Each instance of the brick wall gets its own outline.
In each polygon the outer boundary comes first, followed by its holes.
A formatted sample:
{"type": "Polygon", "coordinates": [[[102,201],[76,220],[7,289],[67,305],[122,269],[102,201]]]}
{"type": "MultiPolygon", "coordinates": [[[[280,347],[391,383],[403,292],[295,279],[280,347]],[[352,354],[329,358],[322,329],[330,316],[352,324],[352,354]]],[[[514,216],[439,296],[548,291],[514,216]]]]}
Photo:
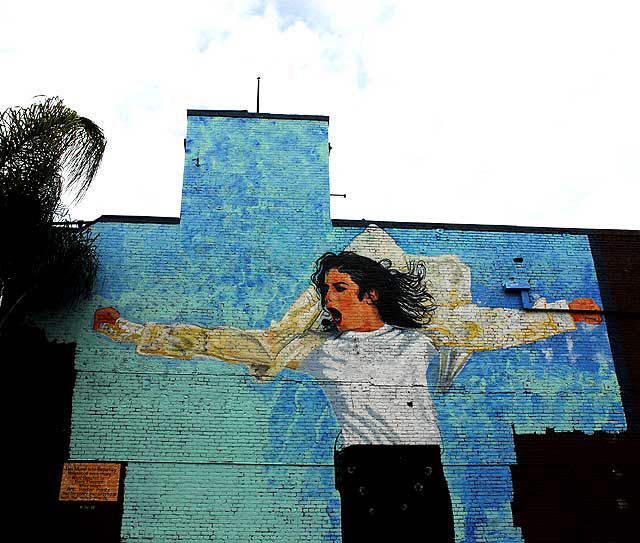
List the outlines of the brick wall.
{"type": "MultiPolygon", "coordinates": [[[[91,329],[95,309],[115,306],[123,318],[135,323],[188,324],[210,329],[222,326],[261,331],[282,317],[308,285],[315,259],[327,250],[340,251],[369,228],[370,224],[329,220],[327,118],[190,112],[187,133],[182,211],[179,223],[97,222],[101,267],[94,295],[65,317],[47,322],[49,337],[77,342],[70,459],[127,462],[122,541],[341,541],[340,498],[334,486],[333,450],[340,430],[335,409],[327,398],[327,384],[302,372],[284,369],[263,382],[256,380],[246,365],[224,363],[212,356],[172,357],[137,353],[135,344],[113,341],[91,329]]],[[[429,393],[435,405],[442,442],[442,458],[453,505],[456,541],[522,542],[521,530],[513,525],[510,465],[516,463],[513,433],[543,433],[545,429],[620,432],[627,428],[606,320],[598,325],[583,324],[550,332],[542,338],[521,331],[536,310],[523,310],[520,294],[505,291],[504,282],[511,279],[529,282],[532,302],[591,298],[602,308],[603,301],[588,232],[437,225],[380,224],[392,241],[366,241],[367,250],[394,251],[423,258],[432,268],[434,286],[443,305],[457,296],[466,269],[471,277],[468,299],[451,310],[468,309],[476,316],[467,323],[477,333],[489,330],[493,346],[468,350],[468,360],[445,392],[437,388],[437,360],[429,363],[429,393]],[[511,346],[498,345],[511,333],[511,346]]],[[[459,347],[438,347],[442,357],[463,355],[459,347]]],[[[562,308],[552,314],[571,318],[562,308]]],[[[243,342],[240,356],[250,351],[243,342]]],[[[376,395],[375,382],[367,394],[376,395]]]]}

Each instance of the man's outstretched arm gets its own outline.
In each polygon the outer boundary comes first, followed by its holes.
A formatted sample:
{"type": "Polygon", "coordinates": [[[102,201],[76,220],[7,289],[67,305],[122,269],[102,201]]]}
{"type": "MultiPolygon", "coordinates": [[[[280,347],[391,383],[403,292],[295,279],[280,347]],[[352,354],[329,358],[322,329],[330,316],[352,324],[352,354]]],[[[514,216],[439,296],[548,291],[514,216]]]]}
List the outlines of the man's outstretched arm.
{"type": "Polygon", "coordinates": [[[208,328],[182,324],[139,324],[125,320],[114,307],[101,308],[95,311],[93,329],[117,342],[134,343],[139,354],[164,356],[183,359],[205,356],[215,358],[230,363],[247,365],[256,373],[273,376],[285,367],[295,368],[324,339],[324,335],[309,331],[315,324],[321,311],[317,293],[311,288],[304,291],[279,321],[273,321],[267,330],[245,330],[229,327],[208,328]]]}
{"type": "Polygon", "coordinates": [[[136,344],[136,350],[139,354],[165,356],[174,358],[185,359],[201,356],[213,357],[229,363],[271,366],[277,354],[274,349],[277,345],[270,345],[264,331],[256,330],[243,330],[225,327],[207,328],[191,325],[177,324],[135,323],[122,318],[114,307],[99,308],[94,315],[93,329],[115,341],[136,344]]]}
{"type": "Polygon", "coordinates": [[[532,310],[481,307],[474,304],[463,304],[456,306],[439,306],[432,321],[425,329],[431,336],[437,346],[461,348],[469,352],[508,348],[538,341],[561,333],[575,330],[577,321],[597,325],[602,321],[599,306],[591,299],[581,298],[568,303],[564,301],[548,303],[543,299],[538,300],[532,310]]]}

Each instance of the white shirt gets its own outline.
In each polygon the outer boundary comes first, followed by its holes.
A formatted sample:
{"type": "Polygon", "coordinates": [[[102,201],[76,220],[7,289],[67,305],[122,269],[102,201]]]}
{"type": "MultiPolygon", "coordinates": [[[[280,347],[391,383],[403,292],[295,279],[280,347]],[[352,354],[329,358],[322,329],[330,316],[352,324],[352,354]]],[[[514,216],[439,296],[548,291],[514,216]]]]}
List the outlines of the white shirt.
{"type": "Polygon", "coordinates": [[[426,371],[430,360],[438,354],[431,341],[424,335],[414,330],[398,329],[386,324],[379,329],[369,332],[347,331],[325,342],[308,356],[298,369],[315,377],[322,385],[341,426],[344,446],[359,444],[440,444],[440,435],[435,411],[427,385],[426,371]]]}

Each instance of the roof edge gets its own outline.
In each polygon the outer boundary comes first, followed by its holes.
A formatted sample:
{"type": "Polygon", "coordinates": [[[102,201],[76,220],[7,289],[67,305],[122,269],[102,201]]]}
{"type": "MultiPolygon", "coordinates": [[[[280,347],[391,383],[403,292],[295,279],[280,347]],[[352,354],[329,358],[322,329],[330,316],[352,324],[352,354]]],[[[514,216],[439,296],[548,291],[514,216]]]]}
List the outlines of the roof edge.
{"type": "MultiPolygon", "coordinates": [[[[462,223],[438,223],[394,221],[382,220],[331,219],[332,227],[365,227],[374,224],[382,228],[391,228],[425,230],[433,230],[437,229],[444,230],[481,231],[535,233],[566,234],[586,235],[591,234],[628,235],[640,235],[640,230],[572,228],[568,227],[552,227],[501,225],[468,224],[462,223]]],[[[120,215],[102,215],[93,221],[78,221],[88,225],[98,223],[171,224],[180,224],[182,218],[178,217],[120,215]]]]}
{"type": "Polygon", "coordinates": [[[640,230],[608,229],[596,229],[561,227],[517,226],[513,225],[491,225],[475,224],[453,223],[436,223],[406,222],[344,219],[331,219],[332,226],[337,227],[365,227],[369,225],[374,224],[382,228],[427,229],[482,231],[536,233],[569,234],[582,234],[586,235],[596,233],[624,235],[640,235],[640,230]]]}
{"type": "Polygon", "coordinates": [[[180,217],[141,216],[121,215],[102,215],[94,221],[91,221],[91,224],[102,222],[103,223],[126,223],[149,224],[180,224],[180,217]]]}
{"type": "Polygon", "coordinates": [[[329,122],[329,116],[319,115],[278,114],[249,112],[246,110],[213,110],[187,109],[187,116],[216,117],[256,118],[263,119],[307,120],[329,122]]]}

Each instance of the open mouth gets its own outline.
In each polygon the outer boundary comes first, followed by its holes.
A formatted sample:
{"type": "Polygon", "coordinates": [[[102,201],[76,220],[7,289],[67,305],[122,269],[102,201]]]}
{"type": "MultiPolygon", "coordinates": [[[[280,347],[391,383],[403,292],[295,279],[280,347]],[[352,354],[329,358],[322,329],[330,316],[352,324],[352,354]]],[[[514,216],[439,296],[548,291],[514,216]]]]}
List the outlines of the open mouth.
{"type": "Polygon", "coordinates": [[[332,308],[328,308],[328,312],[330,313],[332,320],[333,321],[335,325],[339,325],[342,319],[342,317],[341,313],[338,309],[332,308]]]}

